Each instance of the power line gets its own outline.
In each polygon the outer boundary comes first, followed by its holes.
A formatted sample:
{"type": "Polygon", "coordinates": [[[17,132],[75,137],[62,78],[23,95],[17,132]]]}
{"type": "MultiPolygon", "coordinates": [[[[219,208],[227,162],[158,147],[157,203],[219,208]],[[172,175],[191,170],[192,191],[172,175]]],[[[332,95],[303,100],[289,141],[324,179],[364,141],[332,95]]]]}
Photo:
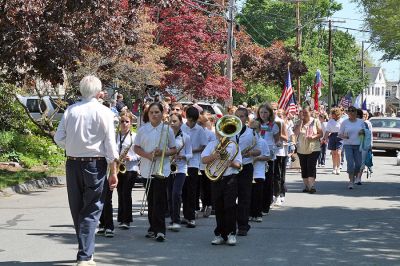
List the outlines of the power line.
{"type": "Polygon", "coordinates": [[[352,30],[360,32],[368,32],[368,33],[372,31],[360,29],[349,28],[347,27],[335,26],[335,28],[345,29],[348,30],[352,30]]]}

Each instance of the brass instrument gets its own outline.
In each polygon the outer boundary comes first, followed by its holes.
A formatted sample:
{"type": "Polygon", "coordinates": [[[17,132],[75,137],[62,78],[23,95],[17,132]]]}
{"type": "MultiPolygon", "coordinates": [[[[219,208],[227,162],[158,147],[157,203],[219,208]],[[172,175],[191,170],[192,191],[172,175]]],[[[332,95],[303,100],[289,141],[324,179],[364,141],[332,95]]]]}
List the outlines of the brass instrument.
{"type": "MultiPolygon", "coordinates": [[[[171,164],[170,168],[172,173],[175,173],[177,170],[176,158],[175,155],[171,161],[170,166],[171,164]]],[[[181,135],[182,137],[182,145],[177,151],[176,155],[179,155],[180,151],[181,152],[185,145],[184,138],[183,134],[181,135]]]]}
{"type": "MultiPolygon", "coordinates": [[[[153,174],[151,174],[152,177],[157,178],[164,179],[165,177],[163,173],[163,169],[165,156],[166,151],[168,142],[170,126],[168,122],[167,125],[167,130],[165,140],[165,142],[163,146],[160,162],[159,168],[157,172],[153,174]]],[[[162,139],[162,134],[163,132],[161,130],[161,134],[160,139],[162,139]]],[[[164,127],[164,124],[163,125],[164,127]]]]}
{"type": "Polygon", "coordinates": [[[118,172],[118,173],[122,173],[122,174],[126,173],[127,169],[126,170],[125,160],[127,155],[129,151],[133,145],[133,142],[131,138],[131,144],[125,149],[123,151],[120,155],[118,161],[119,162],[117,166],[118,172]]]}
{"type": "Polygon", "coordinates": [[[205,172],[206,176],[212,181],[215,182],[219,180],[223,175],[237,155],[239,151],[239,145],[235,142],[228,139],[238,134],[242,128],[242,122],[238,117],[230,115],[226,115],[221,118],[218,121],[215,129],[222,138],[218,144],[214,151],[220,154],[220,160],[212,162],[206,165],[205,172]],[[235,143],[236,150],[235,154],[231,157],[227,151],[227,147],[232,143],[235,143]],[[214,168],[212,173],[211,169],[214,168]]]}
{"type": "Polygon", "coordinates": [[[251,145],[242,150],[241,154],[243,155],[247,153],[253,149],[254,149],[257,144],[257,139],[255,134],[253,131],[253,136],[251,145]]]}

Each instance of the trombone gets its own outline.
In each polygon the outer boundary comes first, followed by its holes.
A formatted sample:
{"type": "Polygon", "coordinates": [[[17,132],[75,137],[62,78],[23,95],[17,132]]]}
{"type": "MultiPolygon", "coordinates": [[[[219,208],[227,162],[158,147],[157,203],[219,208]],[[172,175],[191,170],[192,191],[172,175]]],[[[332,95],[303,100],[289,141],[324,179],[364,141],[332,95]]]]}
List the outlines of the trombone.
{"type": "MultiPolygon", "coordinates": [[[[163,168],[165,155],[168,142],[169,134],[169,128],[170,130],[169,123],[167,125],[167,131],[165,135],[165,142],[163,146],[159,168],[157,172],[153,174],[154,168],[156,165],[157,158],[154,156],[154,152],[152,158],[150,167],[149,174],[146,181],[145,190],[142,200],[140,211],[140,215],[142,216],[147,206],[147,199],[150,188],[151,183],[153,178],[166,178],[163,174],[163,168]]],[[[163,138],[163,133],[165,124],[164,121],[161,130],[160,138],[157,146],[155,147],[159,147],[161,146],[161,142],[163,138]]]]}

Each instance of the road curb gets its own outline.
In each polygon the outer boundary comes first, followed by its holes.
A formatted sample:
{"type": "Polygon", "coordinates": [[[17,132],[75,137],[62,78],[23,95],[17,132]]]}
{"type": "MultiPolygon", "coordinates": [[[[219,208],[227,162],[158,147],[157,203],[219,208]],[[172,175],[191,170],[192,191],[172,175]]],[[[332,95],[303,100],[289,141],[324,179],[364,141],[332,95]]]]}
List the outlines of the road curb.
{"type": "Polygon", "coordinates": [[[32,180],[30,180],[24,183],[13,186],[0,190],[0,196],[10,196],[14,194],[28,194],[29,192],[48,187],[54,186],[65,185],[66,182],[65,177],[45,177],[47,178],[43,178],[32,180]]]}

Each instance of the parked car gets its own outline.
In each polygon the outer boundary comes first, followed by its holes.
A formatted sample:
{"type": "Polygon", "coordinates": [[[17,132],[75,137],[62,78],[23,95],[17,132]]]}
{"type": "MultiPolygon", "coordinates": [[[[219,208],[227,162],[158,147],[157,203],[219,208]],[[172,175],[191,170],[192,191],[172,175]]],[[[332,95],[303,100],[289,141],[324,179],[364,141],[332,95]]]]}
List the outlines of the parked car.
{"type": "Polygon", "coordinates": [[[42,114],[45,114],[50,117],[50,116],[55,115],[53,116],[53,120],[57,121],[61,120],[63,114],[66,107],[66,105],[64,109],[59,109],[57,113],[55,114],[54,115],[57,108],[57,104],[55,102],[60,98],[55,97],[45,96],[41,99],[37,96],[18,96],[19,101],[28,108],[29,111],[31,115],[35,120],[39,120],[42,118],[42,114]]]}
{"type": "MultiPolygon", "coordinates": [[[[219,118],[223,116],[226,113],[225,110],[221,104],[217,103],[198,102],[196,103],[205,111],[207,111],[214,115],[215,115],[219,118]]],[[[183,106],[194,104],[191,102],[181,102],[183,106]]]]}
{"type": "Polygon", "coordinates": [[[373,149],[384,150],[390,152],[395,152],[396,150],[400,150],[400,118],[394,117],[371,117],[370,121],[372,125],[373,137],[373,149]]]}

